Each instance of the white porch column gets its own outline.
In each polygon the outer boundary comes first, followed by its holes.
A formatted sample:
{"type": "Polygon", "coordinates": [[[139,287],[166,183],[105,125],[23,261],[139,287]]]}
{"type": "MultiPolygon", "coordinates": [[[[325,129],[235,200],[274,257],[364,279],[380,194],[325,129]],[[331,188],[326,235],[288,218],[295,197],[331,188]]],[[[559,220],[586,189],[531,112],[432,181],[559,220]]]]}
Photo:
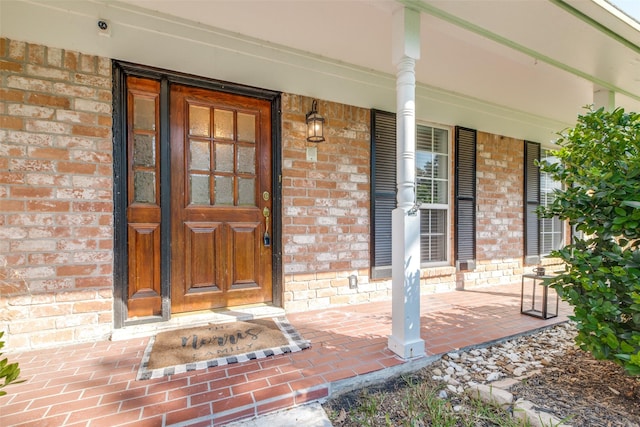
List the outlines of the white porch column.
{"type": "Polygon", "coordinates": [[[414,183],[415,179],[415,63],[420,55],[420,13],[403,7],[394,12],[392,43],[393,62],[397,69],[396,87],[397,95],[397,201],[398,207],[392,212],[392,333],[388,339],[388,346],[395,353],[405,359],[425,355],[425,343],[420,337],[420,213],[411,211],[414,205],[415,197],[414,183]]]}
{"type": "Polygon", "coordinates": [[[602,88],[594,85],[593,99],[593,103],[596,110],[604,106],[605,111],[612,112],[615,108],[615,92],[608,89],[602,88]]]}

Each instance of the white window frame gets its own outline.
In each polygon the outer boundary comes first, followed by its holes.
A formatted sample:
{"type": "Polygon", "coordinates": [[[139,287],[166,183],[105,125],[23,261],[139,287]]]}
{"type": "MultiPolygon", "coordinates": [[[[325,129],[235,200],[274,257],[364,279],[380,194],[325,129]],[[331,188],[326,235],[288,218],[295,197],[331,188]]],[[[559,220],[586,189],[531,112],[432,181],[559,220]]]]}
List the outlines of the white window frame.
{"type": "MultiPolygon", "coordinates": [[[[452,244],[451,233],[451,225],[453,221],[452,194],[452,165],[453,129],[448,126],[444,126],[426,122],[418,122],[416,125],[416,136],[418,127],[427,127],[433,129],[443,130],[447,132],[447,151],[446,155],[447,171],[447,177],[446,181],[447,185],[446,191],[447,203],[422,203],[418,206],[421,212],[421,219],[424,210],[435,210],[444,211],[446,220],[444,239],[444,247],[445,260],[421,262],[421,267],[426,268],[450,265],[452,244]]],[[[417,189],[418,185],[417,170],[417,158],[419,149],[416,142],[416,201],[417,199],[417,189]]],[[[421,247],[421,261],[424,248],[421,247]]],[[[421,240],[423,234],[421,229],[420,234],[421,240]]],[[[443,181],[441,180],[433,179],[435,181],[443,181]]]]}
{"type": "MultiPolygon", "coordinates": [[[[539,237],[540,256],[546,256],[551,253],[543,250],[544,236],[551,236],[552,248],[559,249],[565,245],[565,223],[554,218],[546,222],[544,218],[540,220],[539,237]],[[545,224],[551,224],[551,230],[545,230],[545,224]],[[555,239],[559,234],[559,240],[555,239]]],[[[562,183],[552,180],[550,175],[540,170],[540,205],[547,207],[550,201],[548,195],[552,193],[554,189],[562,189],[562,183]]],[[[540,156],[540,161],[552,163],[557,161],[555,157],[549,154],[554,150],[547,148],[541,147],[540,156]]]]}

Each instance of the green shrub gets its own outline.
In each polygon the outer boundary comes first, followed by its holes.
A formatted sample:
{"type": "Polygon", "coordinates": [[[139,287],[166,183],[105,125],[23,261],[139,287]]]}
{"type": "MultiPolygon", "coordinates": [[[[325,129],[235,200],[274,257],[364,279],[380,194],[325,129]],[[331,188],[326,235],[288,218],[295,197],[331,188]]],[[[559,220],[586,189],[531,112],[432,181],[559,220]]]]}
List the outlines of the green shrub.
{"type": "MultiPolygon", "coordinates": [[[[17,381],[20,374],[20,371],[18,363],[8,363],[8,358],[3,358],[5,359],[0,360],[0,396],[5,396],[7,393],[1,389],[12,383],[19,383],[24,381],[17,381]]],[[[4,341],[2,341],[2,337],[4,334],[4,332],[0,331],[0,349],[4,348],[4,341]]],[[[2,356],[1,352],[0,356],[2,356]]]]}
{"type": "Polygon", "coordinates": [[[567,267],[564,273],[551,280],[550,285],[575,308],[573,318],[579,331],[575,342],[584,350],[591,352],[595,358],[612,360],[620,364],[632,375],[640,375],[640,113],[626,113],[622,108],[611,112],[590,109],[586,114],[579,116],[576,127],[563,133],[558,141],[560,148],[554,154],[559,161],[555,163],[542,162],[541,169],[564,184],[564,190],[556,190],[554,202],[538,210],[539,215],[546,218],[557,216],[575,226],[572,244],[550,255],[563,259],[567,267]]]}

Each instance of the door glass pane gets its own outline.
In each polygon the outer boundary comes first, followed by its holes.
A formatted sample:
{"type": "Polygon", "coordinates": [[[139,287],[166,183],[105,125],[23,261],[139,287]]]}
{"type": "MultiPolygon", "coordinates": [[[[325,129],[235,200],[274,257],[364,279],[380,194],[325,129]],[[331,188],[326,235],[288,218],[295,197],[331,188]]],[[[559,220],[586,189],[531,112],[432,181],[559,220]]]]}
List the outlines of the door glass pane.
{"type": "Polygon", "coordinates": [[[190,203],[200,205],[210,205],[210,198],[209,175],[199,175],[191,174],[190,177],[190,203]]]}
{"type": "Polygon", "coordinates": [[[238,173],[242,173],[255,174],[256,170],[255,153],[255,146],[246,147],[240,146],[238,148],[238,165],[237,169],[238,173]]]}
{"type": "Polygon", "coordinates": [[[238,113],[237,116],[237,124],[238,140],[240,141],[251,142],[255,143],[255,116],[250,114],[238,113]]]}
{"type": "Polygon", "coordinates": [[[224,205],[233,205],[234,203],[233,181],[233,177],[223,176],[217,176],[215,179],[215,206],[224,205]]]}
{"type": "Polygon", "coordinates": [[[210,146],[209,142],[201,141],[195,141],[191,140],[190,143],[190,157],[189,170],[197,170],[210,171],[210,146]]]}
{"type": "Polygon", "coordinates": [[[138,203],[156,203],[155,184],[155,173],[146,171],[136,171],[134,174],[134,201],[138,203]]]}
{"type": "Polygon", "coordinates": [[[134,134],[133,163],[136,166],[146,166],[151,167],[155,166],[156,161],[155,156],[155,139],[154,135],[134,134]]]}
{"type": "Polygon", "coordinates": [[[134,96],[134,129],[139,130],[155,130],[156,126],[155,103],[155,98],[149,98],[138,96],[134,96]]]}
{"type": "Polygon", "coordinates": [[[210,112],[209,108],[190,105],[189,108],[189,131],[191,135],[198,136],[210,136],[210,112]]]}
{"type": "Polygon", "coordinates": [[[238,178],[238,204],[241,206],[255,206],[255,178],[238,178]]]}
{"type": "Polygon", "coordinates": [[[234,148],[233,144],[216,143],[215,154],[215,171],[220,172],[234,172],[234,148]]]}
{"type": "Polygon", "coordinates": [[[233,113],[232,111],[215,109],[214,114],[215,138],[230,139],[234,139],[234,126],[233,113]]]}

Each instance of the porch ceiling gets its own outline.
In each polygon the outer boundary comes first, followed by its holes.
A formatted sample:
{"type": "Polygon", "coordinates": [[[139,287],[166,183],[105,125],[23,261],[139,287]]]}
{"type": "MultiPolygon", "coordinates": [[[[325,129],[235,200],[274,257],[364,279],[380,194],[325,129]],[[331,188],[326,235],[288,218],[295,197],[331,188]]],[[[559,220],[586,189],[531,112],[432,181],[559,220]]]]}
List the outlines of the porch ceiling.
{"type": "Polygon", "coordinates": [[[391,17],[393,10],[405,3],[422,11],[422,58],[417,67],[417,82],[442,88],[520,110],[571,121],[584,105],[592,102],[593,83],[623,94],[617,100],[629,108],[637,108],[640,97],[640,24],[625,17],[603,0],[422,0],[418,1],[370,0],[219,0],[206,2],[198,0],[167,1],[145,0],[124,0],[124,2],[223,29],[385,73],[395,74],[391,59],[391,17]],[[558,97],[559,93],[568,93],[570,97],[558,97]]]}
{"type": "MultiPolygon", "coordinates": [[[[118,2],[89,1],[85,2],[28,0],[28,7],[64,10],[70,15],[108,17],[115,21],[111,44],[106,46],[104,38],[84,45],[76,37],[70,45],[89,52],[122,59],[145,58],[151,47],[133,42],[117,45],[118,24],[132,29],[135,21],[125,23],[127,14],[140,22],[150,15],[157,22],[215,30],[222,29],[226,37],[248,40],[254,45],[263,45],[272,59],[280,51],[340,66],[347,70],[354,66],[360,74],[352,80],[362,81],[362,75],[368,73],[392,81],[395,70],[391,60],[391,23],[393,10],[405,4],[422,11],[422,57],[416,68],[417,82],[425,90],[442,90],[485,102],[504,110],[524,113],[554,123],[571,125],[584,106],[593,102],[593,89],[603,87],[617,92],[616,104],[640,112],[640,24],[625,17],[603,0],[214,0],[122,0],[118,2]]],[[[230,77],[219,71],[214,77],[286,91],[369,107],[389,109],[389,103],[373,96],[348,98],[345,90],[323,91],[307,80],[297,86],[286,78],[264,77],[252,79],[239,72],[230,77]]],[[[21,37],[27,41],[63,43],[64,34],[74,37],[65,23],[51,22],[47,30],[31,28],[22,21],[29,18],[6,16],[25,9],[24,2],[17,0],[1,0],[0,4],[1,30],[9,37],[21,37]],[[53,37],[52,31],[63,31],[53,37]]],[[[209,73],[194,62],[192,66],[185,62],[173,68],[204,75],[209,73]]],[[[166,57],[153,61],[146,60],[150,65],[165,66],[170,62],[166,57]]],[[[441,106],[428,113],[436,120],[448,120],[438,115],[441,106]]],[[[163,29],[147,25],[146,31],[162,34],[163,29]]],[[[477,126],[470,118],[464,125],[477,126]]],[[[173,32],[173,40],[183,36],[173,32]]],[[[298,74],[304,73],[304,67],[299,67],[298,74]]],[[[378,80],[370,87],[381,86],[378,80]]]]}

